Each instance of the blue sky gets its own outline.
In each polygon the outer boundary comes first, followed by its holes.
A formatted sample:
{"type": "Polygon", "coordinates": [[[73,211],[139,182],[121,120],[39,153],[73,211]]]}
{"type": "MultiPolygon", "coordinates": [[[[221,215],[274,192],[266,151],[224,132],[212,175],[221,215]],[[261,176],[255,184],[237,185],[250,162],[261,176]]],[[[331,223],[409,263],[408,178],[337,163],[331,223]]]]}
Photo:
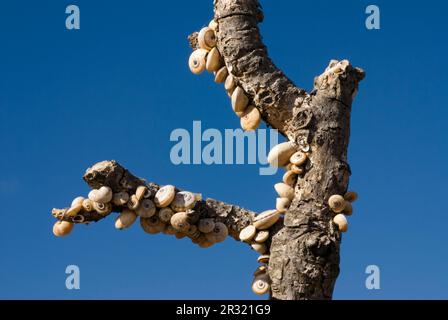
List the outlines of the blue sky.
{"type": "MultiPolygon", "coordinates": [[[[0,166],[0,192],[2,229],[0,233],[0,298],[34,298],[215,299],[256,299],[250,290],[251,276],[257,265],[255,252],[231,239],[205,250],[183,240],[163,235],[149,236],[137,226],[122,232],[114,230],[112,217],[100,223],[76,227],[70,237],[61,239],[53,237],[51,208],[67,206],[76,195],[87,195],[88,189],[81,178],[86,168],[100,160],[115,159],[138,175],[161,184],[170,184],[257,211],[269,210],[275,201],[273,186],[282,176],[259,176],[259,165],[173,165],[170,161],[170,133],[177,128],[192,129],[193,120],[201,120],[203,129],[215,128],[221,131],[239,126],[222,86],[214,84],[210,75],[195,76],[188,71],[187,62],[190,51],[186,37],[209,21],[212,16],[212,1],[166,1],[154,3],[147,1],[74,1],[81,9],[81,30],[65,30],[65,7],[72,3],[61,1],[11,1],[3,3],[0,15],[0,166]],[[81,290],[65,289],[65,266],[77,264],[81,271],[81,290]]],[[[446,229],[448,218],[446,208],[448,144],[446,129],[448,90],[446,3],[434,0],[423,3],[414,1],[262,1],[266,18],[260,29],[274,61],[298,85],[310,90],[314,77],[324,70],[330,60],[347,58],[367,72],[353,106],[349,158],[353,173],[349,188],[359,191],[360,198],[355,204],[349,232],[343,236],[340,274],[334,293],[334,299],[448,298],[448,263],[446,229]],[[368,31],[364,25],[364,10],[371,3],[381,8],[381,30],[368,31]],[[381,290],[367,290],[365,268],[373,263],[381,269],[381,290]]]]}

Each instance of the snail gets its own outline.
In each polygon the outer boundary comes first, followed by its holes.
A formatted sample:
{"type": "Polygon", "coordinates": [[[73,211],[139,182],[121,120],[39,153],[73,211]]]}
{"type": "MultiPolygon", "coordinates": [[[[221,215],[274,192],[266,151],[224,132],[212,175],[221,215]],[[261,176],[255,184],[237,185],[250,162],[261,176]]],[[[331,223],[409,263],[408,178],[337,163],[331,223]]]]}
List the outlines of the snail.
{"type": "Polygon", "coordinates": [[[267,241],[269,237],[269,231],[267,230],[262,230],[258,232],[257,233],[253,240],[257,243],[263,243],[267,241]]]}
{"type": "Polygon", "coordinates": [[[96,202],[103,203],[107,203],[111,201],[113,195],[111,187],[103,186],[98,189],[91,190],[89,193],[88,198],[93,201],[96,202]]]}
{"type": "Polygon", "coordinates": [[[112,205],[109,203],[93,202],[93,209],[98,213],[102,215],[106,215],[110,213],[112,210],[112,205]]]}
{"type": "Polygon", "coordinates": [[[212,72],[219,70],[222,65],[221,55],[216,47],[214,47],[208,54],[206,60],[206,70],[212,72]]]}
{"type": "Polygon", "coordinates": [[[78,206],[76,205],[80,204],[82,205],[82,201],[83,202],[85,198],[81,196],[78,196],[80,197],[76,197],[73,201],[72,200],[71,207],[78,206]]]}
{"type": "Polygon", "coordinates": [[[93,201],[89,199],[84,199],[82,203],[82,205],[83,209],[87,212],[90,212],[94,210],[93,205],[93,201]]]}
{"type": "Polygon", "coordinates": [[[66,221],[57,221],[53,226],[53,234],[58,237],[63,237],[71,233],[72,230],[74,226],[74,224],[70,222],[66,221]]]}
{"type": "Polygon", "coordinates": [[[268,210],[261,213],[254,218],[253,223],[254,227],[259,230],[263,230],[267,229],[276,223],[280,217],[280,214],[278,210],[274,209],[272,210],[268,210]]]}
{"type": "Polygon", "coordinates": [[[265,254],[267,252],[267,248],[265,244],[263,243],[252,243],[251,245],[252,249],[261,254],[265,254]]]}
{"type": "Polygon", "coordinates": [[[297,181],[297,175],[294,171],[290,170],[288,171],[286,171],[283,176],[282,181],[286,184],[292,187],[294,186],[297,181]]]}
{"type": "Polygon", "coordinates": [[[299,151],[291,155],[290,159],[290,163],[294,164],[292,165],[300,166],[304,164],[307,158],[307,157],[306,153],[299,151]]]}
{"type": "Polygon", "coordinates": [[[131,196],[127,204],[127,207],[132,210],[136,210],[139,206],[140,204],[139,200],[138,200],[136,195],[135,194],[131,196]]]}
{"type": "Polygon", "coordinates": [[[206,239],[211,242],[215,243],[224,241],[228,235],[228,229],[226,225],[224,223],[220,222],[216,222],[215,225],[214,229],[209,233],[205,234],[206,239]]]}
{"type": "MultiPolygon", "coordinates": [[[[261,120],[261,116],[260,112],[257,108],[252,105],[249,105],[245,111],[241,113],[240,124],[244,131],[251,131],[255,130],[259,127],[261,120]]],[[[236,114],[239,115],[239,113],[236,114]]]]}
{"type": "Polygon", "coordinates": [[[264,265],[262,265],[258,267],[257,268],[253,274],[254,277],[256,277],[260,275],[266,274],[267,272],[267,267],[264,265]]]}
{"type": "Polygon", "coordinates": [[[164,231],[167,226],[159,219],[157,215],[155,215],[149,218],[140,218],[140,224],[143,230],[148,233],[151,234],[156,234],[164,231]]]}
{"type": "Polygon", "coordinates": [[[145,186],[141,185],[136,188],[135,194],[137,201],[141,201],[144,198],[148,191],[148,188],[145,186]]]}
{"type": "Polygon", "coordinates": [[[172,226],[171,225],[167,225],[163,232],[164,233],[168,235],[174,235],[179,232],[172,226]]]}
{"type": "Polygon", "coordinates": [[[294,197],[294,189],[290,186],[284,183],[278,183],[274,185],[274,188],[279,196],[279,197],[284,198],[286,198],[292,201],[294,197]]]}
{"type": "Polygon", "coordinates": [[[216,38],[214,30],[208,27],[203,27],[199,32],[197,37],[198,41],[199,47],[208,51],[212,49],[212,48],[216,46],[216,38]]]}
{"type": "Polygon", "coordinates": [[[217,83],[221,83],[225,82],[226,79],[228,75],[228,70],[226,66],[224,66],[219,69],[219,70],[215,72],[215,77],[214,81],[217,83]]]}
{"type": "Polygon", "coordinates": [[[215,224],[214,219],[208,218],[205,219],[200,219],[198,223],[198,230],[203,233],[208,233],[214,230],[215,224]]]}
{"type": "Polygon", "coordinates": [[[350,191],[346,193],[345,192],[344,199],[350,202],[353,202],[357,200],[358,196],[358,194],[357,193],[353,191],[350,191]]]}
{"type": "Polygon", "coordinates": [[[270,151],[268,155],[268,162],[273,166],[283,167],[287,165],[290,161],[290,157],[295,153],[295,149],[296,149],[292,142],[288,141],[288,142],[281,143],[273,147],[270,151]]]}
{"type": "Polygon", "coordinates": [[[349,201],[345,201],[345,205],[343,210],[342,213],[343,213],[347,216],[348,216],[352,215],[353,211],[352,205],[349,201]]]}
{"type": "Polygon", "coordinates": [[[137,215],[144,218],[148,218],[152,216],[156,213],[156,209],[155,205],[152,200],[148,199],[143,199],[145,200],[142,200],[139,206],[136,210],[137,215]]]}
{"type": "Polygon", "coordinates": [[[200,74],[205,70],[206,66],[206,57],[208,52],[204,49],[195,49],[197,50],[193,51],[189,58],[189,62],[188,62],[190,70],[193,74],[200,74]]]}
{"type": "Polygon", "coordinates": [[[188,221],[188,216],[186,212],[178,212],[172,216],[170,220],[172,226],[178,231],[186,233],[189,229],[190,228],[190,224],[188,221]]]}
{"type": "Polygon", "coordinates": [[[232,109],[233,107],[234,112],[244,112],[246,109],[249,103],[249,99],[244,91],[241,87],[236,87],[232,94],[231,99],[232,109]]]}
{"type": "Polygon", "coordinates": [[[177,192],[171,204],[171,208],[175,211],[177,212],[181,212],[186,211],[193,208],[195,206],[196,202],[196,196],[192,192],[186,191],[177,192]]]}
{"type": "Polygon", "coordinates": [[[199,231],[197,226],[195,225],[190,224],[190,225],[189,229],[185,232],[190,238],[195,239],[199,238],[200,237],[202,233],[199,231]]]}
{"type": "Polygon", "coordinates": [[[283,198],[279,197],[276,200],[276,209],[281,213],[283,213],[287,211],[291,203],[291,200],[287,198],[283,198]]]}
{"type": "Polygon", "coordinates": [[[343,211],[345,207],[346,200],[340,195],[331,195],[328,201],[329,208],[336,213],[339,213],[343,211]]]}
{"type": "Polygon", "coordinates": [[[162,187],[156,192],[154,199],[154,201],[157,207],[162,207],[160,208],[166,207],[170,205],[174,198],[176,193],[175,191],[175,187],[172,185],[166,185],[162,187]]]}
{"type": "Polygon", "coordinates": [[[166,207],[159,210],[158,215],[161,221],[166,222],[164,223],[169,223],[171,218],[174,214],[174,212],[171,208],[167,207],[166,207]]]}
{"type": "Polygon", "coordinates": [[[270,284],[269,277],[265,274],[261,275],[259,275],[254,278],[252,285],[252,290],[255,294],[260,295],[262,295],[268,293],[270,289],[270,284]]]}
{"type": "Polygon", "coordinates": [[[303,173],[304,172],[303,168],[300,167],[296,165],[292,164],[291,163],[288,167],[288,170],[294,172],[294,173],[299,175],[303,173]]]}
{"type": "Polygon", "coordinates": [[[66,215],[71,217],[76,216],[83,208],[82,203],[83,199],[79,204],[79,201],[73,205],[66,211],[66,215]]]}
{"type": "Polygon", "coordinates": [[[127,192],[123,191],[116,193],[113,196],[112,201],[114,205],[119,206],[124,206],[129,200],[129,195],[127,192]]]}
{"type": "Polygon", "coordinates": [[[268,263],[269,261],[270,256],[265,254],[264,255],[260,255],[257,259],[257,262],[262,263],[268,263]]]}
{"type": "Polygon", "coordinates": [[[216,22],[213,18],[209,23],[208,27],[214,31],[216,32],[218,27],[218,25],[217,20],[216,22]]]}
{"type": "Polygon", "coordinates": [[[337,214],[333,219],[333,221],[338,227],[341,232],[346,232],[348,229],[348,222],[345,216],[346,215],[341,214],[337,214]]]}
{"type": "Polygon", "coordinates": [[[137,217],[137,216],[134,211],[128,209],[124,209],[119,215],[116,220],[115,223],[115,228],[120,230],[123,229],[130,227],[135,221],[137,217]]]}
{"type": "Polygon", "coordinates": [[[239,239],[242,241],[248,242],[252,240],[256,234],[256,229],[253,225],[249,225],[241,230],[239,234],[239,239]]]}
{"type": "Polygon", "coordinates": [[[225,89],[228,93],[230,92],[232,94],[236,86],[233,76],[230,74],[229,73],[225,81],[224,85],[225,89]]]}

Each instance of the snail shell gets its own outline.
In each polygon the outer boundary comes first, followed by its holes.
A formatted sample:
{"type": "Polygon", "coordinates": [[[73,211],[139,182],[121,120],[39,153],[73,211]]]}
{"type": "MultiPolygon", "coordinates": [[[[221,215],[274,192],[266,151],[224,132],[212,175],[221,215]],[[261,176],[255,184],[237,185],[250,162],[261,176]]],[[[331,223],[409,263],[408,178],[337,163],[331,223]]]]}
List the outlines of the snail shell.
{"type": "Polygon", "coordinates": [[[202,233],[199,231],[197,226],[195,225],[191,225],[190,223],[190,226],[186,233],[190,238],[195,239],[199,238],[200,237],[202,233]]]}
{"type": "Polygon", "coordinates": [[[216,32],[218,27],[218,22],[213,19],[213,20],[210,21],[208,27],[214,31],[216,32]]]}
{"type": "Polygon", "coordinates": [[[294,197],[294,189],[290,186],[284,183],[278,183],[274,185],[274,188],[279,196],[279,197],[284,198],[286,198],[292,201],[292,200],[294,197]]]}
{"type": "Polygon", "coordinates": [[[182,212],[191,209],[195,206],[197,200],[195,195],[191,192],[187,191],[183,191],[176,193],[170,207],[175,211],[178,212],[182,212]]]}
{"type": "Polygon", "coordinates": [[[198,37],[198,41],[199,47],[208,51],[212,49],[212,48],[216,46],[216,38],[214,30],[208,27],[203,27],[199,32],[198,37]]]}
{"type": "Polygon", "coordinates": [[[339,213],[343,211],[345,207],[346,200],[340,195],[333,195],[329,197],[328,204],[332,211],[339,213]]]}
{"type": "Polygon", "coordinates": [[[267,229],[276,223],[280,217],[280,213],[278,210],[274,209],[272,210],[268,210],[261,213],[254,218],[253,223],[253,224],[257,230],[263,230],[267,229]]]}
{"type": "Polygon", "coordinates": [[[344,199],[350,202],[353,202],[357,200],[358,199],[358,195],[357,193],[353,191],[350,191],[346,193],[345,192],[344,199]]]}
{"type": "Polygon", "coordinates": [[[233,92],[236,86],[236,84],[234,80],[234,77],[230,74],[229,73],[225,81],[224,86],[226,91],[234,93],[233,92]]]}
{"type": "Polygon", "coordinates": [[[140,204],[139,200],[138,200],[136,195],[135,194],[131,196],[127,204],[128,208],[132,210],[136,210],[139,206],[140,204]]]}
{"type": "Polygon", "coordinates": [[[286,172],[285,172],[282,179],[284,183],[292,187],[294,186],[297,181],[297,175],[294,171],[290,170],[286,172]]]}
{"type": "Polygon", "coordinates": [[[89,199],[84,199],[82,203],[82,205],[83,209],[87,212],[90,212],[94,210],[93,205],[93,201],[89,199]]]}
{"type": "Polygon", "coordinates": [[[189,65],[190,71],[194,74],[199,74],[203,72],[205,70],[206,66],[206,62],[207,50],[203,49],[198,49],[194,51],[193,51],[189,58],[189,65]]]}
{"type": "Polygon", "coordinates": [[[348,229],[348,222],[345,216],[346,215],[341,214],[337,214],[333,219],[333,221],[338,227],[341,232],[346,232],[348,229]]]}
{"type": "Polygon", "coordinates": [[[225,82],[226,79],[228,75],[228,68],[227,70],[226,66],[223,66],[215,73],[215,77],[214,81],[217,83],[221,83],[225,82]]]}
{"type": "Polygon", "coordinates": [[[167,225],[163,232],[168,235],[174,235],[179,232],[172,226],[170,225],[167,225]]]}
{"type": "Polygon", "coordinates": [[[88,198],[91,200],[95,202],[103,203],[107,203],[111,201],[113,196],[113,193],[111,188],[106,186],[103,186],[98,189],[91,190],[89,193],[88,198]]]}
{"type": "Polygon", "coordinates": [[[295,147],[292,142],[288,141],[287,142],[281,143],[273,147],[270,151],[268,155],[268,159],[267,159],[270,164],[270,165],[280,167],[286,166],[289,162],[290,161],[290,157],[294,154],[295,150],[295,147]]]}
{"type": "Polygon", "coordinates": [[[222,64],[221,56],[217,48],[215,47],[211,49],[211,50],[208,54],[206,60],[206,70],[210,71],[211,72],[219,70],[221,68],[222,64]]]}
{"type": "Polygon", "coordinates": [[[174,211],[170,208],[168,207],[166,207],[159,210],[158,215],[160,219],[160,220],[166,223],[170,223],[170,220],[173,215],[174,215],[174,211]]]}
{"type": "MultiPolygon", "coordinates": [[[[257,108],[252,105],[251,105],[249,106],[248,106],[245,112],[241,114],[240,123],[242,128],[246,131],[250,131],[255,130],[259,127],[261,120],[261,116],[260,112],[257,108]]],[[[238,112],[237,115],[239,114],[238,112]]]]}
{"type": "Polygon", "coordinates": [[[232,109],[233,107],[234,112],[244,112],[249,104],[249,100],[246,94],[242,88],[240,87],[236,87],[232,94],[231,99],[232,109]]]}
{"type": "Polygon", "coordinates": [[[176,193],[175,191],[175,187],[172,185],[165,185],[159,189],[155,195],[154,200],[155,203],[157,207],[166,207],[170,205],[174,198],[176,193]]]}
{"type": "MultiPolygon", "coordinates": [[[[181,232],[176,232],[175,235],[176,239],[181,239],[186,237],[186,234],[185,234],[181,232]]],[[[167,228],[169,227],[173,227],[171,226],[167,226],[167,228]]]]}
{"type": "Polygon", "coordinates": [[[267,267],[264,265],[262,265],[258,267],[257,268],[253,274],[255,278],[256,277],[260,275],[266,274],[267,270],[267,267]]]}
{"type": "Polygon", "coordinates": [[[214,219],[208,218],[205,219],[200,219],[198,223],[198,230],[203,233],[208,233],[214,230],[215,224],[214,219]]]}
{"type": "Polygon", "coordinates": [[[265,254],[267,252],[267,248],[265,244],[263,243],[254,243],[252,244],[251,245],[252,249],[261,254],[265,254]]]}
{"type": "Polygon", "coordinates": [[[216,222],[215,225],[214,229],[209,233],[205,234],[206,239],[211,242],[216,243],[224,241],[228,235],[228,229],[226,225],[224,223],[220,222],[216,222]]]}
{"type": "Polygon", "coordinates": [[[303,168],[300,167],[296,165],[292,164],[291,164],[288,169],[288,170],[292,171],[296,174],[298,174],[298,175],[303,173],[304,172],[303,168]]]}
{"type": "Polygon", "coordinates": [[[129,200],[129,194],[126,192],[122,191],[114,194],[113,197],[112,201],[114,205],[119,206],[124,206],[129,200]]]}
{"type": "Polygon", "coordinates": [[[307,157],[306,153],[299,151],[291,155],[290,159],[290,163],[294,164],[292,165],[300,166],[304,164],[307,158],[307,157]]]}
{"type": "Polygon", "coordinates": [[[77,197],[72,201],[71,206],[72,207],[73,207],[80,204],[81,205],[85,198],[81,196],[77,197]]]}
{"type": "Polygon", "coordinates": [[[268,293],[270,289],[270,284],[269,277],[266,275],[260,275],[256,277],[255,277],[252,284],[252,290],[255,294],[260,295],[262,295],[268,293]]]}
{"type": "Polygon", "coordinates": [[[66,236],[71,233],[72,230],[74,226],[74,224],[70,222],[66,221],[57,221],[53,226],[53,234],[58,237],[62,237],[66,236]]]}
{"type": "Polygon", "coordinates": [[[124,209],[119,215],[116,220],[115,223],[115,228],[120,230],[123,229],[130,227],[135,221],[137,217],[137,216],[134,211],[128,209],[124,209]]]}
{"type": "Polygon", "coordinates": [[[190,224],[188,221],[188,216],[186,212],[178,212],[171,217],[170,221],[172,226],[178,231],[186,233],[189,229],[190,228],[190,224]]]}
{"type": "Polygon", "coordinates": [[[161,221],[158,217],[158,216],[155,215],[149,218],[140,218],[140,224],[143,230],[148,233],[151,234],[156,234],[164,231],[166,227],[166,224],[161,221]]]}
{"type": "Polygon", "coordinates": [[[136,211],[137,215],[144,218],[148,218],[152,216],[156,213],[156,209],[155,205],[152,200],[148,199],[143,199],[145,200],[142,200],[139,206],[136,211]]]}
{"type": "Polygon", "coordinates": [[[83,209],[82,202],[71,206],[66,212],[66,215],[71,217],[75,216],[83,209]]]}
{"type": "Polygon", "coordinates": [[[72,220],[73,223],[77,223],[79,224],[84,223],[85,219],[83,215],[77,215],[73,217],[72,220]]]}
{"type": "Polygon", "coordinates": [[[269,261],[270,256],[265,254],[266,255],[262,255],[257,258],[257,262],[262,263],[268,263],[269,261]]]}
{"type": "Polygon", "coordinates": [[[112,211],[112,207],[111,203],[105,203],[97,202],[93,202],[93,207],[96,212],[102,215],[106,215],[110,213],[112,211]]]}
{"type": "Polygon", "coordinates": [[[261,230],[263,231],[259,231],[254,238],[254,241],[257,243],[263,243],[267,241],[269,237],[269,231],[265,230],[261,230]]]}
{"type": "Polygon", "coordinates": [[[140,185],[142,186],[138,186],[135,193],[136,197],[136,198],[138,201],[142,200],[147,193],[148,192],[148,188],[146,186],[140,185]]]}
{"type": "Polygon", "coordinates": [[[291,200],[287,198],[280,198],[280,197],[276,199],[276,209],[281,213],[283,213],[287,211],[291,203],[291,200]]]}
{"type": "Polygon", "coordinates": [[[256,229],[253,225],[249,225],[240,231],[239,235],[239,239],[242,241],[248,242],[252,240],[256,234],[256,229]]]}
{"type": "Polygon", "coordinates": [[[347,201],[346,200],[344,210],[342,212],[347,216],[348,216],[352,215],[353,211],[352,205],[351,202],[347,201]]]}

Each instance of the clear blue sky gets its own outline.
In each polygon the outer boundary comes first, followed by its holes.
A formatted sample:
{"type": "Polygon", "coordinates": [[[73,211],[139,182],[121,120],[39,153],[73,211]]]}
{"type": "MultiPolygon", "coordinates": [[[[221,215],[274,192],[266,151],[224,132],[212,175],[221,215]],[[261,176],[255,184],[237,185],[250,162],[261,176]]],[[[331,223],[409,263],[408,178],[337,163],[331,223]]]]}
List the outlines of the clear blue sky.
{"type": "MultiPolygon", "coordinates": [[[[214,84],[210,75],[195,76],[189,72],[186,62],[191,51],[185,37],[207,23],[212,16],[212,1],[75,1],[81,10],[81,31],[65,30],[65,8],[70,2],[42,1],[9,1],[2,4],[0,14],[0,166],[1,229],[0,234],[0,298],[137,298],[221,298],[256,299],[250,289],[252,273],[257,266],[257,254],[231,238],[209,249],[201,249],[187,241],[163,235],[148,236],[137,225],[121,233],[113,228],[113,218],[87,226],[77,226],[70,237],[61,239],[53,237],[51,208],[67,206],[76,195],[87,195],[88,189],[81,178],[86,168],[100,160],[115,159],[138,175],[162,184],[171,184],[258,211],[270,209],[275,201],[273,186],[282,176],[259,176],[259,165],[172,165],[169,156],[171,131],[176,128],[191,129],[193,120],[202,120],[202,128],[236,128],[240,125],[232,111],[222,86],[214,84]],[[65,266],[76,263],[81,269],[81,290],[65,290],[65,266]]],[[[441,1],[262,1],[266,21],[260,26],[273,61],[298,85],[310,90],[314,77],[324,70],[330,59],[346,58],[368,72],[353,106],[349,159],[353,172],[349,188],[359,191],[360,199],[355,204],[349,232],[343,236],[340,276],[334,292],[335,299],[448,298],[447,187],[448,134],[446,128],[448,89],[446,3],[441,1]],[[381,8],[381,30],[369,31],[364,27],[365,7],[375,3],[381,8]],[[381,270],[381,289],[370,291],[364,287],[366,265],[377,264],[381,270]]]]}

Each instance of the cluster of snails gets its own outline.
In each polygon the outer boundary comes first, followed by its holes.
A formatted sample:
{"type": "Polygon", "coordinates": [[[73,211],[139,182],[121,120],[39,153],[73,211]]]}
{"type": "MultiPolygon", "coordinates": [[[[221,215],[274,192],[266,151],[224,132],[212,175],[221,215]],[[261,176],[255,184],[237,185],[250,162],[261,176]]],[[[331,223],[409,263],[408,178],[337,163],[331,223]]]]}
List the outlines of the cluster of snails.
{"type": "Polygon", "coordinates": [[[175,235],[178,239],[189,237],[193,242],[201,247],[206,248],[214,244],[225,240],[228,235],[227,225],[212,218],[204,218],[200,219],[200,215],[193,209],[198,201],[201,200],[201,196],[188,191],[179,191],[172,185],[166,185],[160,188],[153,197],[146,186],[142,185],[137,187],[134,194],[130,195],[124,191],[113,193],[111,188],[103,186],[90,192],[87,199],[80,197],[74,199],[69,209],[63,210],[54,209],[53,214],[60,218],[62,213],[65,219],[56,222],[53,228],[53,233],[57,236],[64,236],[69,234],[73,228],[74,223],[83,223],[84,216],[77,214],[82,210],[86,212],[94,211],[101,215],[107,215],[113,210],[121,212],[115,221],[115,228],[120,230],[130,227],[140,216],[140,224],[143,230],[150,234],[156,234],[162,232],[169,235],[175,235]],[[73,222],[64,220],[70,217],[73,222]]]}
{"type": "Polygon", "coordinates": [[[270,279],[267,273],[267,269],[266,264],[268,263],[269,259],[268,249],[265,243],[269,238],[270,234],[268,229],[278,221],[281,213],[277,210],[274,209],[265,211],[257,215],[254,219],[251,225],[249,225],[240,231],[239,235],[239,239],[244,242],[249,243],[255,251],[261,254],[258,259],[258,262],[263,264],[254,272],[254,279],[252,283],[252,289],[255,294],[262,295],[266,293],[270,290],[270,279]]]}
{"type": "Polygon", "coordinates": [[[205,70],[214,73],[216,83],[224,83],[225,90],[231,99],[231,104],[235,113],[240,119],[240,123],[243,130],[248,131],[256,130],[260,124],[261,120],[261,116],[260,112],[254,105],[250,104],[249,98],[244,90],[238,85],[236,80],[232,75],[224,64],[223,59],[216,45],[217,41],[216,32],[218,25],[216,21],[212,20],[207,27],[202,28],[199,32],[197,37],[199,48],[193,51],[189,58],[189,67],[192,73],[196,74],[200,74],[205,70]]]}
{"type": "Polygon", "coordinates": [[[353,211],[352,205],[351,203],[355,201],[358,197],[357,193],[353,191],[348,191],[344,196],[338,195],[333,195],[329,198],[328,202],[329,208],[336,214],[333,218],[333,222],[338,226],[339,231],[344,232],[348,231],[348,222],[346,216],[352,215],[353,211]]]}
{"type": "Polygon", "coordinates": [[[274,187],[278,195],[276,202],[276,209],[283,214],[289,207],[294,196],[294,186],[296,183],[299,176],[304,174],[304,165],[309,155],[309,147],[307,150],[308,152],[298,151],[294,144],[289,141],[287,142],[281,143],[272,148],[268,155],[268,162],[273,166],[284,167],[286,171],[283,176],[282,182],[275,184],[274,187]]]}

